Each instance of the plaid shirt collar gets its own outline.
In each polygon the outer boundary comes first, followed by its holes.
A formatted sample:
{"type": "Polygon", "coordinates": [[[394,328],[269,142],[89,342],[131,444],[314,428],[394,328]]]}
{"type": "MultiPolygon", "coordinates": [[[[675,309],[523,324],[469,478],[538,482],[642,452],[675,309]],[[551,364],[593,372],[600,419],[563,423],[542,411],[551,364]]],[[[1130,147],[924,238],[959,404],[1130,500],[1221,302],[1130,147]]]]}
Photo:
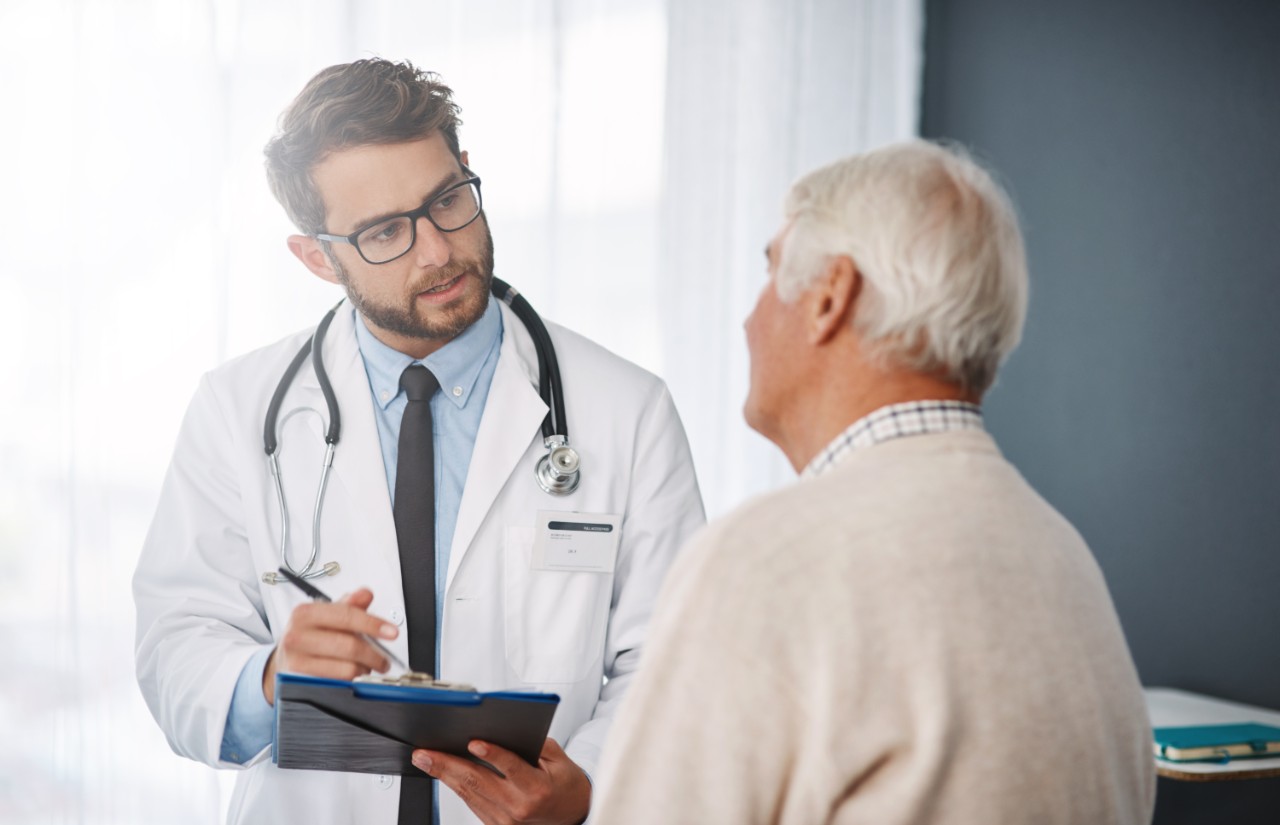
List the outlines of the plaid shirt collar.
{"type": "Polygon", "coordinates": [[[856,450],[901,437],[959,430],[985,430],[980,407],[969,402],[929,400],[900,403],[882,407],[854,422],[821,451],[805,468],[801,477],[808,478],[821,475],[856,450]]]}

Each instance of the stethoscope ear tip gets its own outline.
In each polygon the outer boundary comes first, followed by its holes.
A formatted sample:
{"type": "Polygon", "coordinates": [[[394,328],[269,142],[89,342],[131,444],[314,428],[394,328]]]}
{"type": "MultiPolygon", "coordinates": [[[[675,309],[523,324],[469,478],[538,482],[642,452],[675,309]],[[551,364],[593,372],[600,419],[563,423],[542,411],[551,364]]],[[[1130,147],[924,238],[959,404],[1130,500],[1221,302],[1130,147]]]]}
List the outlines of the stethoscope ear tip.
{"type": "MultiPolygon", "coordinates": [[[[317,578],[321,576],[329,576],[336,575],[341,569],[339,563],[335,561],[331,561],[324,564],[320,570],[298,573],[300,577],[306,579],[317,578]]],[[[278,572],[272,571],[267,571],[262,574],[261,580],[266,584],[274,586],[281,583],[286,580],[278,572]]]]}

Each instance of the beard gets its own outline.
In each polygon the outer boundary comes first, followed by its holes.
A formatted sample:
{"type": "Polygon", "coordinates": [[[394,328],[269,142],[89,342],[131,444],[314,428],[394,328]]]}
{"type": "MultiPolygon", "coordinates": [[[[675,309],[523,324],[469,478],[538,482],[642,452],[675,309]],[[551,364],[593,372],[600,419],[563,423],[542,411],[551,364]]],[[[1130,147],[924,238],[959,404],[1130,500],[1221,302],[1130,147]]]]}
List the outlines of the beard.
{"type": "Polygon", "coordinates": [[[351,302],[366,320],[379,328],[395,334],[411,338],[434,341],[449,341],[477,322],[486,310],[493,276],[494,256],[492,237],[486,220],[481,216],[480,221],[483,231],[481,247],[476,257],[451,259],[447,264],[431,273],[419,284],[413,285],[405,305],[379,302],[360,291],[341,262],[331,255],[330,261],[351,302]],[[416,297],[419,293],[459,278],[476,278],[481,289],[470,289],[452,304],[431,309],[429,315],[421,312],[416,297]]]}

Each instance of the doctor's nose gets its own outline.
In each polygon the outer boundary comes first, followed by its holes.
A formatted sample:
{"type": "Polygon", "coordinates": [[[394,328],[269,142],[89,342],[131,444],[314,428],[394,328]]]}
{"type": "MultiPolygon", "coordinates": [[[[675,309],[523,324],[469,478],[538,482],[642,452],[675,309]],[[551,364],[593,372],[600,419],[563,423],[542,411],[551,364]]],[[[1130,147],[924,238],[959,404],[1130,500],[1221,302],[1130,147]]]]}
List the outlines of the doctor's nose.
{"type": "Polygon", "coordinates": [[[412,252],[418,265],[424,267],[441,267],[448,263],[451,256],[451,249],[446,234],[442,232],[424,216],[417,218],[415,226],[415,238],[412,252]]]}

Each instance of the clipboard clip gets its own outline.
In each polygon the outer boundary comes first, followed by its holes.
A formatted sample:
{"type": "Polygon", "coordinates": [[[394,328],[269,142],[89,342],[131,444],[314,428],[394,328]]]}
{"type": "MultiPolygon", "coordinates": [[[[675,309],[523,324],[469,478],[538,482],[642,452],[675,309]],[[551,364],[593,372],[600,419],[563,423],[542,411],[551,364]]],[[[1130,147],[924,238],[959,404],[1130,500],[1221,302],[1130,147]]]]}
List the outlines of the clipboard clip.
{"type": "Polygon", "coordinates": [[[433,675],[425,672],[406,671],[395,677],[378,674],[368,674],[356,677],[353,682],[450,690],[471,693],[477,693],[476,687],[465,683],[436,680],[433,675]]]}

